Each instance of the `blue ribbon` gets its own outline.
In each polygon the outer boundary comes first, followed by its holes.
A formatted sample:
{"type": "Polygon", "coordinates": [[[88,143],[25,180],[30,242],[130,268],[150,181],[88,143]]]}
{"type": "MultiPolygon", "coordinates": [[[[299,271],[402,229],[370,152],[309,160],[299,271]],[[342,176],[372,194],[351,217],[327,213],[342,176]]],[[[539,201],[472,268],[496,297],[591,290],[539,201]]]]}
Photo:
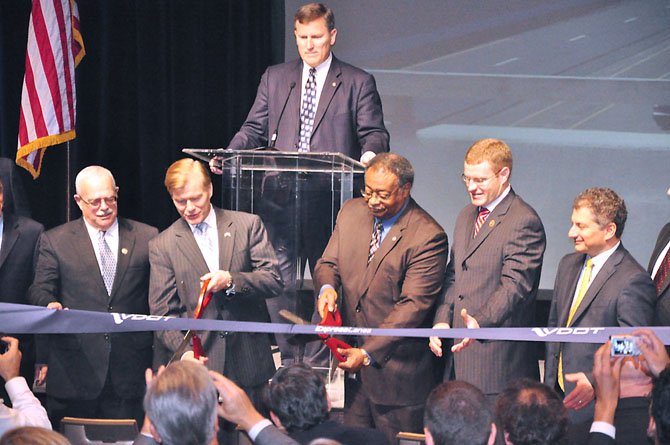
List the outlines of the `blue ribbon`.
{"type": "MultiPolygon", "coordinates": [[[[468,337],[480,340],[499,340],[576,343],[605,343],[611,335],[628,334],[643,327],[600,327],[550,328],[544,327],[467,329],[393,328],[333,327],[219,320],[164,317],[152,315],[98,312],[78,310],[54,310],[43,307],[5,303],[0,303],[0,331],[20,334],[120,333],[127,332],[176,330],[183,331],[188,330],[296,334],[318,334],[322,333],[347,336],[384,336],[426,338],[433,336],[444,338],[461,338],[468,337]]],[[[670,327],[644,327],[653,330],[666,346],[670,344],[670,327]]]]}

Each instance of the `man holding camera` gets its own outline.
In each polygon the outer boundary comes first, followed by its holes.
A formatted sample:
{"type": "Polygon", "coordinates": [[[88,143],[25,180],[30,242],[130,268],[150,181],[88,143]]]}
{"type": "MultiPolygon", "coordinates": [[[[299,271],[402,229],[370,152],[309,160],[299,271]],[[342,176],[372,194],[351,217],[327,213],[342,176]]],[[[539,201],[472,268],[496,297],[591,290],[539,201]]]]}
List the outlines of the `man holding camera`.
{"type": "MultiPolygon", "coordinates": [[[[657,297],[653,283],[648,274],[622,245],[621,238],[627,217],[627,210],[623,199],[609,188],[590,188],[578,195],[573,204],[572,223],[568,236],[574,241],[576,252],[563,257],[558,267],[548,323],[549,327],[649,326],[652,322],[657,297]]],[[[584,343],[548,343],[545,367],[545,383],[556,388],[560,393],[565,395],[564,402],[572,422],[581,422],[593,417],[594,388],[592,374],[593,356],[599,345],[584,343]]]]}

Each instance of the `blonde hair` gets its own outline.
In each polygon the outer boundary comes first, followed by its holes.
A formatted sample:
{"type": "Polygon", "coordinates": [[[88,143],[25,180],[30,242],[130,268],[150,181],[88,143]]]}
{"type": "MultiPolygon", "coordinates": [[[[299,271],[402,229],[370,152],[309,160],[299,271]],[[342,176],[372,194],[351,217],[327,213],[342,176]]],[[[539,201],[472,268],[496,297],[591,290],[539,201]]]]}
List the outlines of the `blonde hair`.
{"type": "Polygon", "coordinates": [[[71,443],[62,435],[54,431],[44,428],[28,426],[8,430],[0,439],[0,445],[71,445],[71,443]]]}
{"type": "Polygon", "coordinates": [[[174,191],[185,186],[186,182],[195,175],[200,176],[203,187],[208,188],[211,184],[211,179],[207,170],[203,163],[190,158],[185,158],[174,162],[167,170],[164,183],[167,190],[172,195],[174,191]]]}

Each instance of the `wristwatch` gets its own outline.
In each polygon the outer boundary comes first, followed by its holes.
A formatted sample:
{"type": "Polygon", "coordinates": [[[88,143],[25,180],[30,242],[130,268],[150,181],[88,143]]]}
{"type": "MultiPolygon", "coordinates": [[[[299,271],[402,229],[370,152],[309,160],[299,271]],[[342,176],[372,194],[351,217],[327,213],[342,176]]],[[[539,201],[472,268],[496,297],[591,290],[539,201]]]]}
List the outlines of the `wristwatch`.
{"type": "Polygon", "coordinates": [[[362,352],[364,356],[363,365],[367,367],[368,366],[370,366],[371,362],[371,358],[367,351],[363,349],[361,349],[361,353],[362,352]]]}

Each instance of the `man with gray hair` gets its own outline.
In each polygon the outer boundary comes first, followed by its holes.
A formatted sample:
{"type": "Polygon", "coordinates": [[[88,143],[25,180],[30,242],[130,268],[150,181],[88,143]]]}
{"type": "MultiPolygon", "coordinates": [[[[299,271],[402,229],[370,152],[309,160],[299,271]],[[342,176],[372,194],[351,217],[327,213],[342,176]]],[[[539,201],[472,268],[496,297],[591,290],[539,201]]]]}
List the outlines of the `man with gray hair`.
{"type": "MultiPolygon", "coordinates": [[[[45,232],[40,239],[35,278],[28,292],[28,299],[31,303],[58,310],[65,309],[149,314],[148,298],[149,276],[148,242],[158,233],[156,228],[131,220],[117,217],[118,188],[110,171],[100,166],[88,166],[76,176],[76,193],[73,198],[82,212],[82,217],[45,232]]],[[[49,337],[47,351],[47,409],[54,428],[58,430],[58,422],[65,416],[98,418],[135,418],[140,422],[143,417],[141,401],[144,393],[144,370],[151,365],[153,336],[149,331],[136,333],[64,334],[49,337]]]]}
{"type": "MultiPolygon", "coordinates": [[[[215,438],[217,429],[217,391],[207,369],[203,366],[194,362],[185,360],[173,364],[166,368],[148,384],[144,402],[146,417],[143,432],[149,430],[154,441],[166,445],[207,445],[215,438]]],[[[141,438],[137,438],[135,444],[154,443],[141,438]]]]}

